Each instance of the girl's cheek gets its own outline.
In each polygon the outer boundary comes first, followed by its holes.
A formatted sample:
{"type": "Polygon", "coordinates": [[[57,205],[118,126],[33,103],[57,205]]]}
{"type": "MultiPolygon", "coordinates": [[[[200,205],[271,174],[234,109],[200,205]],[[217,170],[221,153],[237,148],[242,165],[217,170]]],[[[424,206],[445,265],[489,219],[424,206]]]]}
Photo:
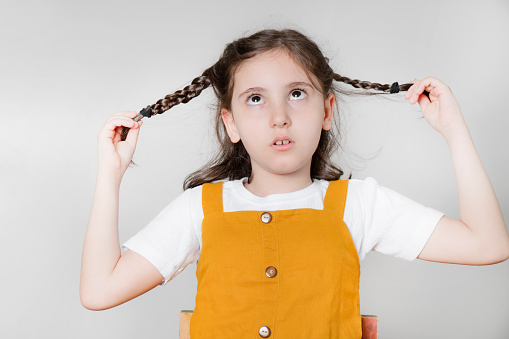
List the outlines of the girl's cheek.
{"type": "Polygon", "coordinates": [[[303,99],[297,100],[291,100],[289,101],[289,105],[293,108],[299,110],[304,110],[310,108],[311,105],[310,101],[306,98],[303,99]]]}
{"type": "Polygon", "coordinates": [[[264,113],[266,109],[266,108],[265,104],[260,104],[258,105],[246,105],[244,112],[248,114],[246,115],[253,116],[258,116],[264,113]]]}

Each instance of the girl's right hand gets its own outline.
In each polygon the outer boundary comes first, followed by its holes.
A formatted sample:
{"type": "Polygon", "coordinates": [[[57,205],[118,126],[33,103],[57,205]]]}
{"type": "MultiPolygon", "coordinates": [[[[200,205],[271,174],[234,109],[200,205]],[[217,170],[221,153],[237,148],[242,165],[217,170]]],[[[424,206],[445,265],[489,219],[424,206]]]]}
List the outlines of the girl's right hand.
{"type": "Polygon", "coordinates": [[[126,170],[134,154],[139,133],[143,121],[134,122],[134,118],[138,114],[133,111],[125,111],[112,114],[108,118],[103,127],[98,134],[98,166],[100,170],[118,172],[121,178],[126,170]],[[120,141],[121,137],[121,133],[124,126],[130,128],[129,132],[125,141],[120,141]]]}

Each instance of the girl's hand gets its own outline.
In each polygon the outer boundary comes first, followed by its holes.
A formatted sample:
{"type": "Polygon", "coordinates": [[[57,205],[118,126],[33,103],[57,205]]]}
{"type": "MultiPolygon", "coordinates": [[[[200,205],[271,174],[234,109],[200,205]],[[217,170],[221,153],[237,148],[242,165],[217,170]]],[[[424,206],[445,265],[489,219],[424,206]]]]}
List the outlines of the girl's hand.
{"type": "Polygon", "coordinates": [[[465,124],[459,105],[452,93],[451,89],[441,81],[431,76],[421,80],[415,80],[408,82],[413,84],[408,90],[404,97],[412,104],[419,103],[424,117],[431,126],[445,137],[445,134],[459,126],[465,124]],[[425,91],[429,92],[429,98],[422,93],[425,91]]]}
{"type": "Polygon", "coordinates": [[[112,171],[117,172],[121,177],[124,174],[134,154],[139,133],[143,121],[134,122],[134,118],[137,114],[136,112],[128,111],[115,113],[109,116],[103,127],[98,134],[98,165],[100,170],[112,171]],[[125,141],[120,141],[121,134],[123,126],[130,128],[129,132],[125,141]]]}

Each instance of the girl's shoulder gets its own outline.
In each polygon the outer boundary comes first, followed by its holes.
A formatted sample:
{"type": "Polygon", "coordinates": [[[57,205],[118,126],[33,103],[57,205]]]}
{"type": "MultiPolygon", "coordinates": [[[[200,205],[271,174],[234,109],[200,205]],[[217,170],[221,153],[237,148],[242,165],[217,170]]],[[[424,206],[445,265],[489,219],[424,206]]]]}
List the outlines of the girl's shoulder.
{"type": "Polygon", "coordinates": [[[348,189],[349,193],[362,194],[370,194],[374,192],[381,187],[376,179],[372,177],[367,177],[363,179],[348,179],[348,189]]]}
{"type": "MultiPolygon", "coordinates": [[[[359,197],[362,195],[371,195],[375,194],[378,189],[383,188],[378,183],[376,179],[372,177],[367,177],[363,179],[339,179],[348,182],[348,189],[347,193],[350,197],[354,196],[359,197]]],[[[322,179],[314,179],[314,183],[315,183],[325,192],[327,189],[330,181],[322,179]]]]}

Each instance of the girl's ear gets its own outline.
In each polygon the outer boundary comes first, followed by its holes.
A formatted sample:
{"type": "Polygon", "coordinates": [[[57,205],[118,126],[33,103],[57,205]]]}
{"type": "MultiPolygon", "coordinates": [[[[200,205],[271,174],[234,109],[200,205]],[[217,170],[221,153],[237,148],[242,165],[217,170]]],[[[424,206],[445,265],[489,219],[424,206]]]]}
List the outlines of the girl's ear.
{"type": "Polygon", "coordinates": [[[240,141],[240,137],[236,128],[235,123],[232,112],[228,110],[223,108],[222,110],[221,108],[221,113],[222,119],[227,131],[228,135],[230,139],[233,143],[238,143],[236,142],[240,141]]]}
{"type": "Polygon", "coordinates": [[[332,126],[333,116],[333,110],[335,102],[335,97],[333,93],[329,94],[324,103],[324,119],[322,124],[322,128],[325,130],[330,130],[332,126]]]}

